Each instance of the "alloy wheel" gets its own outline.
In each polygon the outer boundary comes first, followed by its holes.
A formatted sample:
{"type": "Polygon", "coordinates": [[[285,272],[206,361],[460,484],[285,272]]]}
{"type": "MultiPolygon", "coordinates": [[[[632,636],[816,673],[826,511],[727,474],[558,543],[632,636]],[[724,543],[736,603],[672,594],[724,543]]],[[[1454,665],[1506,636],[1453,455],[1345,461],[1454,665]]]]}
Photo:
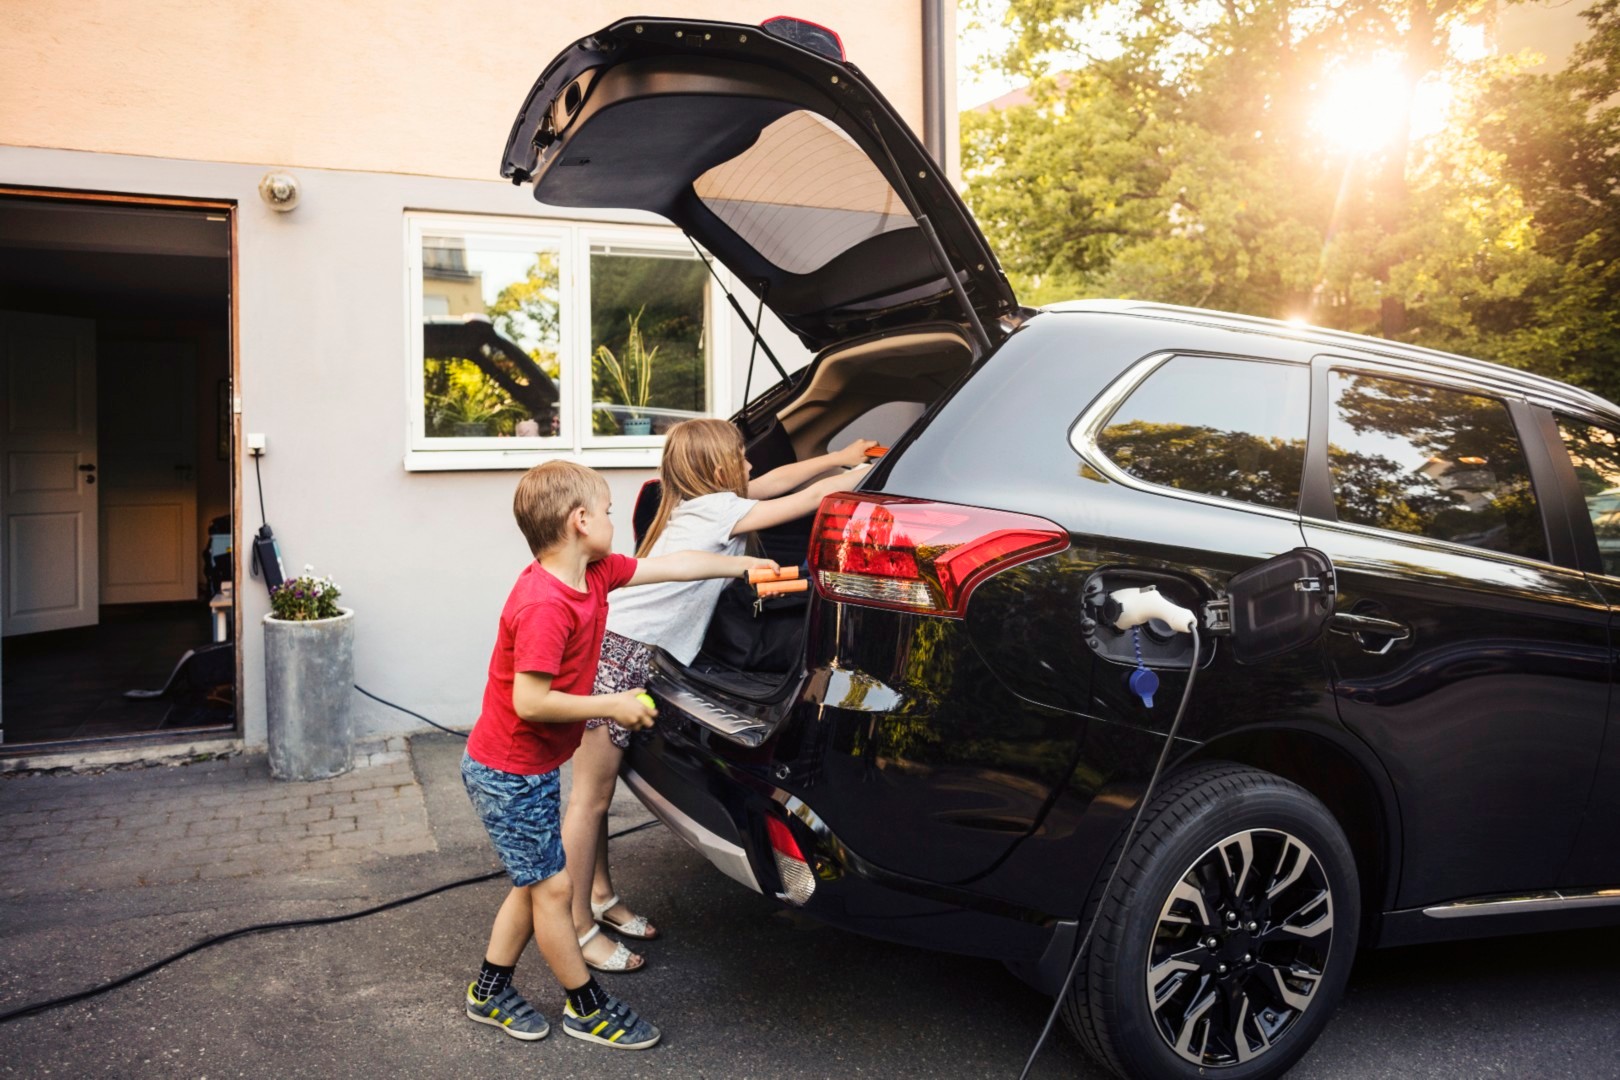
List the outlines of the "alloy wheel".
{"type": "Polygon", "coordinates": [[[1184,1059],[1203,1067],[1236,1066],[1264,1054],[1297,1022],[1314,1000],[1330,954],[1333,930],[1333,896],[1324,868],[1314,852],[1297,837],[1275,829],[1252,829],[1233,834],[1208,849],[1189,866],[1171,890],[1160,911],[1147,962],[1146,989],[1153,1020],[1165,1042],[1184,1059]]]}

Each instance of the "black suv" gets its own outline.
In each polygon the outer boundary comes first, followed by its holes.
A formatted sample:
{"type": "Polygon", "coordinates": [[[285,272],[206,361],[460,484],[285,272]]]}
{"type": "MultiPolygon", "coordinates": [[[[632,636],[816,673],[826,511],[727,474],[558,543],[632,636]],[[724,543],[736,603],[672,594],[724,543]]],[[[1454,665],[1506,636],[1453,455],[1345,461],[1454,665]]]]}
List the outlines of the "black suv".
{"type": "Polygon", "coordinates": [[[568,48],[546,68],[514,125],[502,172],[549,204],[649,209],[680,225],[816,352],[812,364],[755,398],[738,417],[758,470],[819,453],[853,435],[887,431],[893,447],[856,493],[827,499],[813,523],[765,538],[782,561],[805,561],[815,589],[797,610],[724,601],[696,663],[655,662],[660,725],[631,749],[625,779],[651,810],[737,882],[855,932],[1003,961],[1031,984],[1057,994],[1092,912],[1102,913],[1063,1007],[1069,1027],[1098,1059],[1125,1076],[1277,1076],[1298,1060],[1328,1020],[1358,948],[1620,922],[1620,729],[1610,717],[1612,609],[1620,600],[1610,501],[1620,481],[1620,409],[1583,391],[1503,367],[1383,341],[1213,312],[1117,301],[1021,309],[971,217],[919,142],[831,40],[727,23],[644,18],[620,21],[568,48]],[[1161,621],[1116,631],[1109,597],[1149,585],[1200,619],[1199,671],[1178,738],[1128,851],[1121,850],[1189,676],[1194,644],[1161,621]],[[1160,677],[1156,696],[1132,690],[1139,666],[1160,677]]]}

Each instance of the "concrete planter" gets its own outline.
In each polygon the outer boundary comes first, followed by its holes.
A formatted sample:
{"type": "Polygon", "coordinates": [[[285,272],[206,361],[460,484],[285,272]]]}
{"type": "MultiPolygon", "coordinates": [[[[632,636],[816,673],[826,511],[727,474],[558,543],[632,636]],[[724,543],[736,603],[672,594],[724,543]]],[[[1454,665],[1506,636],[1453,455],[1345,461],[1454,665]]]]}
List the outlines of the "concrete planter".
{"type": "Polygon", "coordinates": [[[335,618],[303,621],[280,620],[269,614],[263,618],[265,653],[269,763],[272,776],[285,780],[318,780],[345,773],[352,768],[353,623],[353,610],[339,608],[341,614],[335,618]]]}

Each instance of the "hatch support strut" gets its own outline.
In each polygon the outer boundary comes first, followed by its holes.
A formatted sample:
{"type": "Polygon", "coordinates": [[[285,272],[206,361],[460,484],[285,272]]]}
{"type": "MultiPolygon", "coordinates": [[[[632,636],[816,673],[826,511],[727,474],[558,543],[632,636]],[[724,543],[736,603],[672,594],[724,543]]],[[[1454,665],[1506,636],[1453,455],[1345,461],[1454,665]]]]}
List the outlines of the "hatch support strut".
{"type": "MultiPolygon", "coordinates": [[[[704,254],[690,234],[683,231],[694,251],[703,262],[721,289],[733,310],[754,337],[755,345],[763,350],[783,380],[789,379],[788,373],[769,347],[763,340],[759,327],[749,317],[715,270],[709,258],[704,254]]],[[[762,290],[761,297],[761,312],[763,307],[764,294],[762,290]]],[[[752,359],[749,366],[751,371],[752,359]]]]}
{"type": "Polygon", "coordinates": [[[885,141],[873,115],[869,111],[866,116],[868,130],[873,135],[891,167],[893,177],[898,181],[896,190],[921,229],[930,246],[936,264],[944,275],[957,299],[982,350],[981,356],[989,353],[993,347],[988,335],[961,282],[953,267],[933,224],[916,203],[893,154],[885,141]]]}

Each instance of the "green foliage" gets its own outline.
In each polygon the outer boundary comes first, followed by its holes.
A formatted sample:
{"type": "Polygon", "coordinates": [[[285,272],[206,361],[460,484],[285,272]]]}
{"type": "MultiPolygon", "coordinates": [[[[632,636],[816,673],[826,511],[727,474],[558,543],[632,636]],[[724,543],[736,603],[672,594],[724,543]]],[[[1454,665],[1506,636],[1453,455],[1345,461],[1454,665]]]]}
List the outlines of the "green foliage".
{"type": "Polygon", "coordinates": [[[1173,1],[978,0],[981,18],[1003,10],[1013,39],[998,63],[1031,81],[1031,103],[961,117],[967,196],[1026,304],[1089,296],[1145,298],[1312,322],[1476,355],[1588,385],[1611,397],[1620,396],[1620,109],[1620,0],[1602,0],[1585,13],[1592,32],[1562,72],[1529,75],[1521,58],[1470,55],[1452,45],[1455,36],[1490,16],[1485,0],[1224,0],[1220,5],[1173,1]],[[1406,91],[1387,142],[1348,151],[1315,121],[1317,104],[1348,67],[1387,56],[1406,91]],[[1437,131],[1412,127],[1421,93],[1449,91],[1451,115],[1437,131]]]}
{"type": "Polygon", "coordinates": [[[340,614],[337,602],[342,590],[328,577],[315,577],[312,566],[306,564],[303,575],[286,580],[269,594],[273,618],[288,621],[304,621],[333,618],[340,614]]]}

